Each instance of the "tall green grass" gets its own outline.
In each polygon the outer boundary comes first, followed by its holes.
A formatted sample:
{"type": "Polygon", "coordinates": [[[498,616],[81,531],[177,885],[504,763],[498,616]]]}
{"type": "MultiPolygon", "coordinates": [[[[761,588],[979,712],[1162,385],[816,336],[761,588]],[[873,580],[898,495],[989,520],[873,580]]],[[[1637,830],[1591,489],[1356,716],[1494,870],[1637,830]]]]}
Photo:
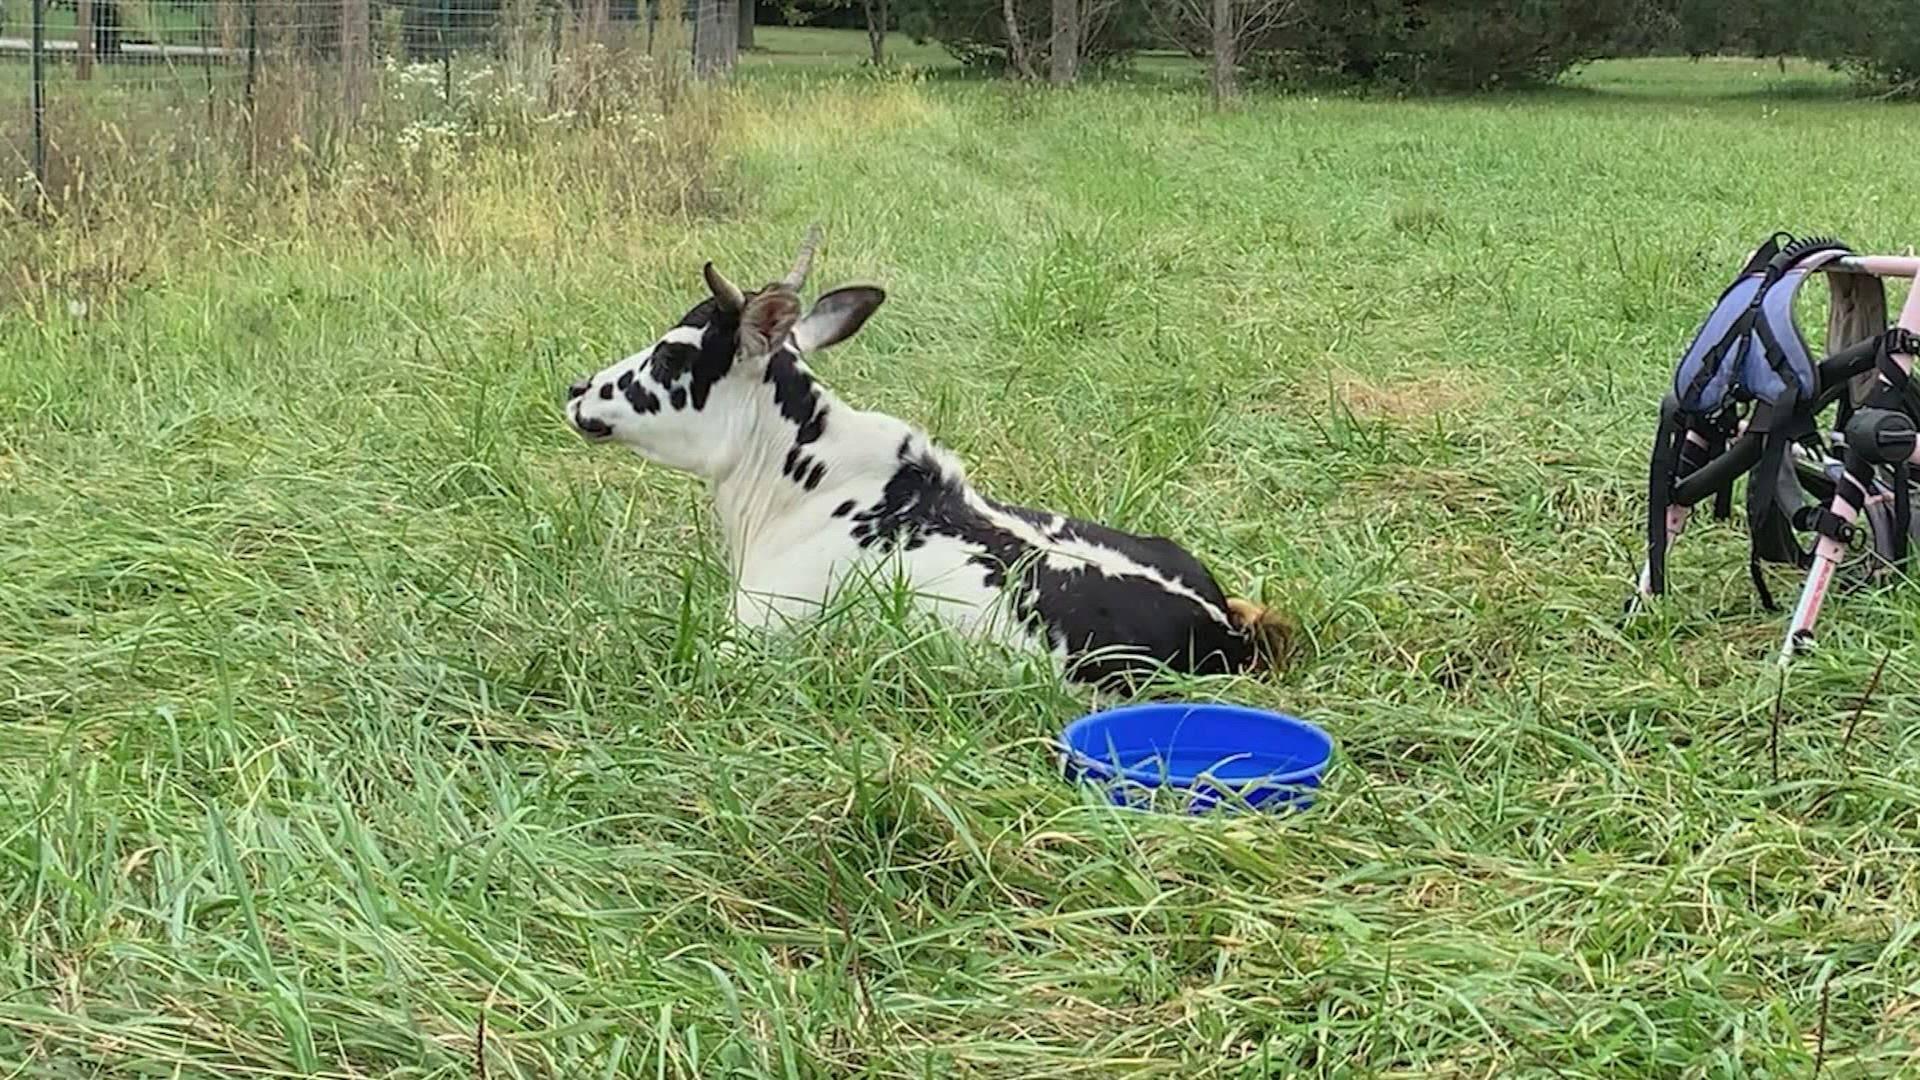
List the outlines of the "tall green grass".
{"type": "Polygon", "coordinates": [[[8,1076],[1181,1076],[1892,1077],[1920,1067],[1920,589],[1836,598],[1814,654],[1787,679],[1776,747],[1770,660],[1782,623],[1756,607],[1734,529],[1701,525],[1675,553],[1674,595],[1625,629],[1615,622],[1636,562],[1646,442],[1673,354],[1750,245],[1781,226],[1899,250],[1918,238],[1911,108],[1791,93],[1749,97],[1747,68],[1658,90],[1675,61],[1595,66],[1586,91],[1419,103],[1273,98],[1214,115],[1196,93],[1118,85],[1045,93],[913,75],[754,77],[705,109],[718,141],[672,181],[718,195],[694,207],[622,197],[652,174],[584,170],[578,141],[483,160],[462,183],[382,196],[390,218],[357,228],[339,189],[298,187],[282,206],[41,223],[0,321],[0,1062],[8,1076]],[[699,488],[563,431],[556,404],[564,383],[650,341],[700,295],[703,259],[742,279],[775,272],[809,220],[828,227],[814,281],[879,280],[892,298],[861,336],[817,364],[842,396],[928,425],[995,495],[1181,538],[1232,584],[1303,614],[1315,651],[1279,680],[1201,681],[1183,689],[1313,716],[1340,742],[1322,803],[1296,819],[1200,822],[1108,812],[1058,782],[1047,740],[1082,704],[1032,667],[961,647],[882,604],[792,644],[727,647],[726,586],[699,488]]]}

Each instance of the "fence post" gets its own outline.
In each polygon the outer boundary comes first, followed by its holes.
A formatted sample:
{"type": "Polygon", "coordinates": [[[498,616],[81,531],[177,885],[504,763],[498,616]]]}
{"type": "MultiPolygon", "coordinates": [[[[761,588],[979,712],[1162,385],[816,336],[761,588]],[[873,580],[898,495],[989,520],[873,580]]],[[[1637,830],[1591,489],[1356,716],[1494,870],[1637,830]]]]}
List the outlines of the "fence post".
{"type": "Polygon", "coordinates": [[[247,0],[248,10],[247,44],[247,62],[244,91],[247,145],[247,172],[249,177],[253,176],[257,165],[258,142],[255,103],[255,88],[258,50],[259,0],[247,0]]]}
{"type": "Polygon", "coordinates": [[[367,0],[343,0],[341,7],[341,31],[340,54],[344,77],[344,99],[349,123],[357,122],[363,102],[369,62],[370,6],[367,0]]]}
{"type": "Polygon", "coordinates": [[[257,63],[258,14],[259,0],[248,0],[247,59],[244,94],[246,106],[250,119],[254,110],[255,90],[257,63]]]}
{"type": "Polygon", "coordinates": [[[76,0],[76,20],[77,48],[75,68],[75,78],[84,81],[91,79],[94,56],[94,0],[76,0]]]}
{"type": "Polygon", "coordinates": [[[40,192],[44,197],[47,184],[45,116],[45,74],[44,65],[45,43],[45,0],[32,0],[31,21],[32,140],[33,175],[40,192]]]}
{"type": "Polygon", "coordinates": [[[451,86],[451,61],[452,43],[450,32],[451,0],[441,0],[440,8],[441,22],[440,32],[443,67],[443,99],[446,104],[451,105],[453,98],[451,86]]]}

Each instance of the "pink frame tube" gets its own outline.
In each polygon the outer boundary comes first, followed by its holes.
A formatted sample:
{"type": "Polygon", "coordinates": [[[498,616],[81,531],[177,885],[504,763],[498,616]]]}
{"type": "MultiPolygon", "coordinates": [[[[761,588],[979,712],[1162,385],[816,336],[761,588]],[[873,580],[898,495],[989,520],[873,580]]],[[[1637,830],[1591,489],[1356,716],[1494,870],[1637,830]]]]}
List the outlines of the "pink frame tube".
{"type": "Polygon", "coordinates": [[[1876,276],[1912,278],[1920,277],[1920,256],[1867,255],[1863,256],[1847,256],[1835,260],[1824,269],[1828,272],[1845,272],[1864,273],[1876,276]]]}
{"type": "MultiPolygon", "coordinates": [[[[1846,549],[1838,540],[1822,535],[1818,539],[1809,573],[1800,598],[1791,618],[1778,661],[1783,666],[1791,660],[1803,642],[1810,641],[1814,624],[1831,583],[1834,572],[1846,549]]],[[[1920,278],[1920,257],[1892,256],[1858,256],[1837,260],[1834,267],[1843,271],[1864,272],[1882,276],[1920,278]]],[[[1920,283],[1909,291],[1897,322],[1898,327],[1920,334],[1920,283]]],[[[1852,505],[1843,493],[1837,490],[1829,508],[1834,515],[1850,525],[1856,521],[1863,508],[1852,505]]],[[[1915,358],[1909,354],[1894,354],[1892,360],[1910,376],[1914,372],[1915,358]]],[[[1920,466],[1920,448],[1916,448],[1909,461],[1920,466]]],[[[1887,381],[1883,373],[1879,381],[1886,386],[1887,381]]]]}

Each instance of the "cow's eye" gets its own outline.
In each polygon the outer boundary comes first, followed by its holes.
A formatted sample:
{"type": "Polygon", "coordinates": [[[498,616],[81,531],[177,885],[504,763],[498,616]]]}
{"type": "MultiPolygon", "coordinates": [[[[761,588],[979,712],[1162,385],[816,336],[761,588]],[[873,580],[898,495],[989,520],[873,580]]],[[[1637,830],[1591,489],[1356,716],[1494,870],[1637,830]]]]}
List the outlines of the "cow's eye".
{"type": "Polygon", "coordinates": [[[682,343],[668,343],[657,347],[650,363],[654,380],[662,384],[670,383],[689,370],[699,354],[696,347],[682,343]]]}

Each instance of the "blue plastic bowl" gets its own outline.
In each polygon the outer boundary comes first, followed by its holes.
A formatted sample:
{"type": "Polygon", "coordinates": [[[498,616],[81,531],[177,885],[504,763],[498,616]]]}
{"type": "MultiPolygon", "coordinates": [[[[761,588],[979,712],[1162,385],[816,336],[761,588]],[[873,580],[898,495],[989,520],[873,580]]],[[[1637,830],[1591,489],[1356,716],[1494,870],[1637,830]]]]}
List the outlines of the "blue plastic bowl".
{"type": "Polygon", "coordinates": [[[1068,725],[1061,734],[1061,763],[1069,779],[1105,787],[1113,803],[1124,806],[1152,805],[1156,791],[1167,788],[1184,789],[1189,813],[1202,813],[1220,804],[1245,805],[1267,811],[1308,810],[1331,756],[1333,742],[1325,731],[1306,721],[1278,713],[1235,705],[1152,703],[1126,706],[1086,715],[1068,725]]]}

